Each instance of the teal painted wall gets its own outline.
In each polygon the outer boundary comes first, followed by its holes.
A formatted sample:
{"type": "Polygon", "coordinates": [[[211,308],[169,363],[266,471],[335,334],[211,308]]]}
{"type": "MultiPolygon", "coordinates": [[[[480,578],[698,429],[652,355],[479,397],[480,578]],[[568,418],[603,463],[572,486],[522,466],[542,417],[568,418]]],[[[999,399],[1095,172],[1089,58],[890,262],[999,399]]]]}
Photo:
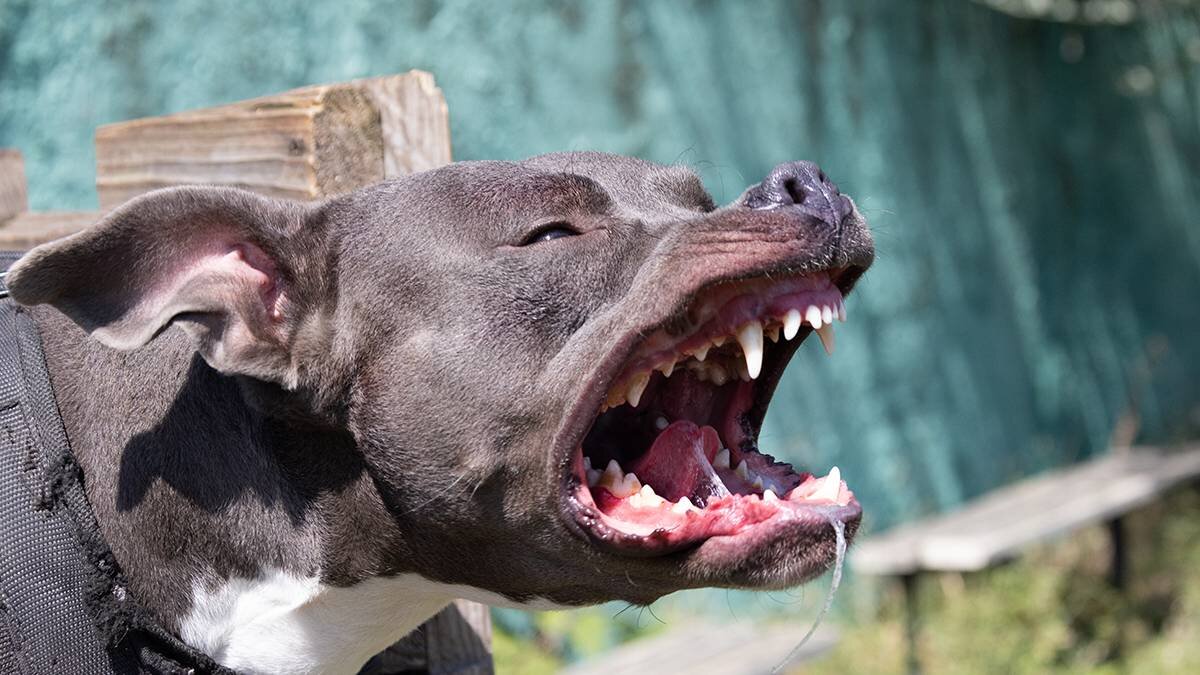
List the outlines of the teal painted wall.
{"type": "Polygon", "coordinates": [[[781,160],[813,158],[857,200],[876,228],[879,260],[851,301],[835,357],[825,359],[814,342],[800,351],[767,424],[763,446],[823,471],[836,461],[859,494],[874,528],[952,505],[1013,478],[1102,451],[1133,399],[1140,416],[1138,440],[1161,443],[1200,430],[1200,97],[1200,23],[1191,2],[1143,3],[1137,21],[1123,26],[1090,27],[1017,19],[964,0],[778,2],[391,2],[356,0],[329,2],[0,0],[0,144],[24,151],[36,209],[94,207],[92,133],[98,124],[257,96],[296,86],[420,68],[434,72],[450,106],[455,154],[459,158],[517,158],[554,149],[599,149],[695,166],[719,200],[731,198],[781,160]]]}

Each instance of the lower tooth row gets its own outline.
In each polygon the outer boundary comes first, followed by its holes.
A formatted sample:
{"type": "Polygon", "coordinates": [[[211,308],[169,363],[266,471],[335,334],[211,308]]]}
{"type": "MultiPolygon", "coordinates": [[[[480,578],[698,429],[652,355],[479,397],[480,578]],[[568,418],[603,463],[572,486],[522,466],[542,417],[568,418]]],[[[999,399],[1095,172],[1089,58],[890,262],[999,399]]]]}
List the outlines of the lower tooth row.
{"type": "MultiPolygon", "coordinates": [[[[657,508],[670,502],[657,494],[649,484],[643,484],[634,473],[624,473],[618,462],[614,459],[609,462],[604,471],[594,469],[589,458],[584,456],[583,463],[589,487],[604,487],[615,497],[628,500],[629,504],[636,508],[657,508]]],[[[820,485],[808,495],[802,495],[794,489],[792,498],[804,501],[839,501],[841,482],[840,470],[834,465],[826,477],[819,479],[820,485]]],[[[780,492],[784,491],[781,485],[754,473],[749,467],[746,460],[742,460],[734,470],[735,474],[759,491],[764,502],[778,501],[780,492]]],[[[718,469],[729,469],[731,462],[730,450],[722,448],[713,459],[712,466],[718,469]]],[[[685,496],[670,506],[673,512],[682,514],[692,511],[701,511],[685,496]]]]}
{"type": "MultiPolygon", "coordinates": [[[[668,501],[657,494],[649,484],[643,484],[634,473],[624,473],[618,462],[613,458],[602,472],[592,467],[590,458],[584,457],[583,461],[589,487],[605,487],[615,498],[628,499],[628,503],[635,508],[659,508],[668,501]]],[[[700,510],[685,496],[671,506],[671,510],[677,513],[700,510]]]]}

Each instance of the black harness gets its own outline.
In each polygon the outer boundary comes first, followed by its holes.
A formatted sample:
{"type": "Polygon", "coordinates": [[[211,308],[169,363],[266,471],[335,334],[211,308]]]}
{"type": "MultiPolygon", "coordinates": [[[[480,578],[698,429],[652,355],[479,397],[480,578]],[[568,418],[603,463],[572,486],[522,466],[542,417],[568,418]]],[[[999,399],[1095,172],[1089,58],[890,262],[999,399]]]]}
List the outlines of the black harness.
{"type": "MultiPolygon", "coordinates": [[[[162,673],[179,674],[211,673],[234,674],[168,632],[143,608],[127,596],[125,578],[101,534],[85,494],[83,473],[72,455],[53,394],[36,325],[23,309],[9,300],[0,277],[0,673],[25,675],[162,673]]],[[[0,270],[6,269],[19,255],[0,253],[0,270]]]]}

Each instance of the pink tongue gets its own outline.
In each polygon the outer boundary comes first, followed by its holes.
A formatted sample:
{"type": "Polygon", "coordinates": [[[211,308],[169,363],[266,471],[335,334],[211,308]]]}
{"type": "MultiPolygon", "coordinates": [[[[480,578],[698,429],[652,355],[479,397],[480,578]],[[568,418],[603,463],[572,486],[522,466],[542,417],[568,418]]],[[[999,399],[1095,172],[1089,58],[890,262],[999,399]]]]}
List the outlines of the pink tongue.
{"type": "Polygon", "coordinates": [[[671,424],[660,433],[649,450],[635,462],[631,469],[643,484],[649,484],[658,495],[670,501],[676,501],[685,495],[697,505],[701,506],[712,498],[728,495],[728,491],[717,477],[711,466],[711,461],[720,448],[720,440],[716,430],[709,426],[699,427],[688,420],[680,420],[671,424]]]}

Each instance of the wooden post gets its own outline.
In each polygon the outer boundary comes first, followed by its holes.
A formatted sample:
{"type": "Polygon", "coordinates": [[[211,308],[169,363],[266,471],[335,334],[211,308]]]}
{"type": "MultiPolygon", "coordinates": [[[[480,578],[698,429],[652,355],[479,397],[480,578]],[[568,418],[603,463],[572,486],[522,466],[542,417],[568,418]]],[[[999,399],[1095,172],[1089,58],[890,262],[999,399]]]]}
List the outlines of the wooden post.
{"type": "Polygon", "coordinates": [[[13,149],[0,149],[0,251],[22,251],[44,242],[74,233],[95,222],[100,214],[92,212],[44,212],[32,213],[27,211],[27,185],[21,152],[13,149]]]}
{"type": "Polygon", "coordinates": [[[318,199],[362,187],[387,178],[433,168],[451,161],[447,107],[430,74],[413,70],[405,74],[327,85],[310,86],[275,95],[204,109],[101,126],[96,133],[97,189],[102,210],[111,208],[138,194],[173,185],[203,183],[232,185],[270,195],[306,200],[318,199]]]}
{"type": "Polygon", "coordinates": [[[0,224],[8,220],[20,213],[27,210],[27,198],[26,183],[22,154],[17,150],[0,148],[0,224]]]}

